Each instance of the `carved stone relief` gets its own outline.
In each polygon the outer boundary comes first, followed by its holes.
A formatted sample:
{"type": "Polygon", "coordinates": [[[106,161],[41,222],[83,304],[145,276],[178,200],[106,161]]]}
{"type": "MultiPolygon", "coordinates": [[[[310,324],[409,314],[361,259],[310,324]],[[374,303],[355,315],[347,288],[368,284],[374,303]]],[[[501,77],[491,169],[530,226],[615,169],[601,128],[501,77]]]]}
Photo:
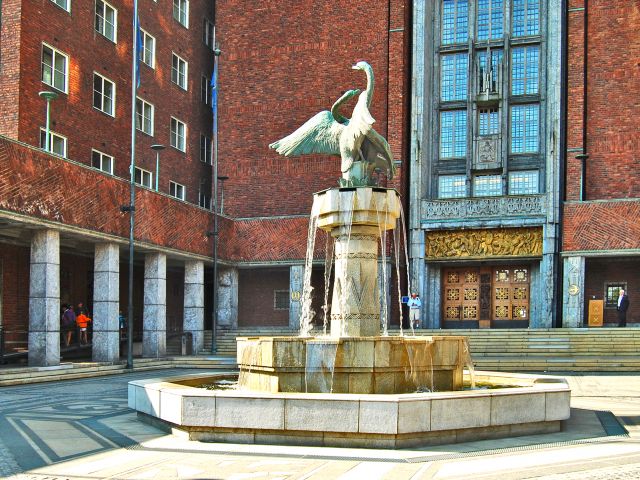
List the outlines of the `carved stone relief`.
{"type": "Polygon", "coordinates": [[[545,211],[545,198],[541,195],[531,196],[485,198],[453,200],[427,201],[423,202],[422,218],[427,221],[453,219],[463,219],[467,220],[475,218],[527,216],[534,215],[543,215],[545,211]]]}

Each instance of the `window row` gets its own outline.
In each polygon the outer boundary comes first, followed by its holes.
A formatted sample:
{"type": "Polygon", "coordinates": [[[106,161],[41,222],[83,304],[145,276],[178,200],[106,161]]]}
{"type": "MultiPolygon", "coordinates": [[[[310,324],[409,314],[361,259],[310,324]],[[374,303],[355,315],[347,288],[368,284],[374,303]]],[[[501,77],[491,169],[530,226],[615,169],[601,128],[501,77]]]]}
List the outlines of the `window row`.
{"type": "MultiPolygon", "coordinates": [[[[536,170],[528,171],[511,171],[508,175],[508,195],[528,195],[540,193],[539,184],[539,172],[536,170]]],[[[467,197],[466,175],[442,175],[438,177],[438,198],[442,199],[455,198],[463,198],[467,197]]],[[[472,196],[476,197],[493,196],[503,196],[502,174],[493,174],[491,175],[477,175],[472,178],[472,196]]]]}
{"type": "MultiPolygon", "coordinates": [[[[138,97],[136,100],[136,117],[135,121],[136,129],[148,135],[153,136],[155,125],[154,113],[155,109],[153,105],[138,97]]],[[[178,150],[185,152],[186,150],[187,127],[185,123],[171,116],[170,125],[170,145],[178,150]]]]}
{"type": "MultiPolygon", "coordinates": [[[[535,153],[539,152],[539,104],[526,104],[524,105],[514,105],[510,107],[510,123],[511,127],[509,147],[510,153],[516,154],[535,153]]],[[[449,110],[440,112],[440,159],[467,157],[467,110],[449,110]]],[[[478,131],[480,136],[497,134],[499,130],[499,112],[497,108],[487,108],[478,110],[478,131]]]]}
{"type": "MultiPolygon", "coordinates": [[[[43,43],[42,50],[42,71],[41,78],[42,82],[64,93],[68,93],[69,63],[69,56],[47,44],[43,43]]],[[[183,90],[188,90],[188,62],[176,54],[172,53],[171,81],[183,90]]],[[[155,39],[143,31],[141,57],[142,61],[155,69],[155,39]]],[[[104,80],[107,80],[113,87],[115,92],[115,84],[104,77],[100,77],[104,80]]],[[[96,87],[95,78],[94,80],[94,91],[96,87]]],[[[110,114],[113,115],[113,109],[110,114]]]]}
{"type": "MultiPolygon", "coordinates": [[[[477,0],[475,7],[476,16],[475,21],[475,33],[477,41],[499,39],[503,37],[507,25],[511,24],[511,36],[516,37],[540,35],[540,0],[477,0]],[[510,2],[511,19],[506,18],[506,2],[510,2]]],[[[441,40],[443,45],[461,43],[466,43],[470,34],[470,15],[469,0],[442,0],[441,21],[441,40]]]]}
{"type": "MultiPolygon", "coordinates": [[[[530,45],[511,49],[511,67],[510,71],[511,95],[517,96],[522,95],[533,95],[539,93],[540,67],[540,50],[538,45],[530,45]]],[[[445,54],[440,57],[441,61],[441,101],[465,101],[468,95],[469,65],[467,53],[445,54]]],[[[492,70],[497,73],[502,59],[502,50],[494,50],[491,52],[492,70]]],[[[487,68],[487,51],[481,51],[477,56],[480,72],[487,68]]],[[[493,79],[498,79],[496,74],[493,79]]]]}

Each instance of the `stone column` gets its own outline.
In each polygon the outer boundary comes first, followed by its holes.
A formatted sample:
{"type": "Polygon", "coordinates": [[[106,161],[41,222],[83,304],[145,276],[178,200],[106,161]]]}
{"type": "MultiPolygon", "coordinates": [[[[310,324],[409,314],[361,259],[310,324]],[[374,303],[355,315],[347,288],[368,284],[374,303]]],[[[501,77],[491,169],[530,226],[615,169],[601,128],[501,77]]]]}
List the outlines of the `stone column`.
{"type": "Polygon", "coordinates": [[[380,296],[380,325],[383,331],[385,326],[385,318],[387,329],[391,328],[391,310],[392,302],[397,302],[398,301],[397,297],[392,299],[391,292],[394,286],[392,283],[392,266],[389,261],[386,262],[379,262],[378,267],[378,279],[377,279],[380,296]]]}
{"type": "Polygon", "coordinates": [[[42,230],[34,233],[31,242],[29,308],[28,360],[29,366],[49,366],[60,365],[60,323],[61,319],[60,300],[60,275],[59,232],[52,230],[42,230]]]}
{"type": "Polygon", "coordinates": [[[93,325],[92,360],[98,362],[117,362],[120,356],[119,309],[119,245],[111,243],[95,244],[94,271],[93,325]]]}
{"type": "Polygon", "coordinates": [[[304,265],[295,265],[290,267],[290,296],[289,319],[289,327],[296,330],[300,329],[301,301],[304,278],[304,265]]]}
{"type": "Polygon", "coordinates": [[[201,261],[185,261],[184,288],[184,303],[183,332],[192,332],[192,351],[194,355],[200,352],[204,349],[204,263],[201,261]]]}
{"type": "MultiPolygon", "coordinates": [[[[421,260],[421,267],[425,272],[425,286],[422,292],[422,311],[426,316],[421,320],[423,327],[431,329],[438,329],[442,328],[442,300],[443,296],[442,287],[442,269],[440,265],[432,263],[426,263],[421,260]]],[[[415,268],[421,268],[417,264],[415,268]]]]}
{"type": "Polygon", "coordinates": [[[238,295],[239,273],[237,268],[226,268],[218,271],[218,328],[233,329],[238,329],[238,295]]]}
{"type": "Polygon", "coordinates": [[[161,253],[147,253],[145,257],[144,296],[143,325],[143,357],[159,358],[165,356],[166,352],[166,255],[161,253]]]}
{"type": "Polygon", "coordinates": [[[571,328],[582,327],[585,323],[585,314],[584,310],[585,302],[585,257],[581,256],[564,258],[563,298],[563,327],[571,328]]]}

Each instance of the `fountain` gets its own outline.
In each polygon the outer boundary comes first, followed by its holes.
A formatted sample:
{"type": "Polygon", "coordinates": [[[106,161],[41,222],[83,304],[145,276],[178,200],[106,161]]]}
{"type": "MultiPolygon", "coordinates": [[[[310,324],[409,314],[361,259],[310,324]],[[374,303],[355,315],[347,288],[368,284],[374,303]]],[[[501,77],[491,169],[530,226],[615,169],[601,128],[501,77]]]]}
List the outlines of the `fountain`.
{"type": "Polygon", "coordinates": [[[129,403],[142,418],[188,434],[191,439],[219,441],[401,448],[410,446],[558,431],[563,420],[569,417],[570,390],[561,378],[481,372],[477,375],[487,384],[512,387],[487,390],[462,390],[465,382],[464,367],[471,365],[467,338],[460,336],[390,336],[380,333],[381,320],[378,281],[378,244],[385,253],[386,232],[394,229],[402,211],[397,191],[374,185],[375,170],[385,170],[390,179],[395,171],[389,146],[371,127],[374,121],[368,110],[373,90],[373,73],[369,65],[360,61],[354,68],[366,71],[368,81],[366,91],[348,90],[329,111],[320,112],[287,137],[270,146],[286,156],[307,153],[339,154],[343,160],[340,187],[315,193],[311,216],[300,337],[237,338],[240,389],[212,391],[192,387],[214,381],[216,376],[204,375],[130,382],[129,403]],[[330,311],[330,335],[311,337],[312,322],[310,278],[316,227],[325,231],[333,238],[335,274],[330,311]],[[341,115],[340,107],[347,99],[360,94],[350,120],[341,115]]]}

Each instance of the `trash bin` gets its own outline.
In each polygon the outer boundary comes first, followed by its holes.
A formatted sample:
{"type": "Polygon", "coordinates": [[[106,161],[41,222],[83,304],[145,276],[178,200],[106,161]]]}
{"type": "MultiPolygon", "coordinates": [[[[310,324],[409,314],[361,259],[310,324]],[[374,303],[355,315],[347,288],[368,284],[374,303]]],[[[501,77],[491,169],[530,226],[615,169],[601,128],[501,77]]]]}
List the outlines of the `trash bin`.
{"type": "Polygon", "coordinates": [[[193,335],[192,332],[184,332],[181,337],[181,356],[193,355],[193,344],[192,339],[193,335]]]}

